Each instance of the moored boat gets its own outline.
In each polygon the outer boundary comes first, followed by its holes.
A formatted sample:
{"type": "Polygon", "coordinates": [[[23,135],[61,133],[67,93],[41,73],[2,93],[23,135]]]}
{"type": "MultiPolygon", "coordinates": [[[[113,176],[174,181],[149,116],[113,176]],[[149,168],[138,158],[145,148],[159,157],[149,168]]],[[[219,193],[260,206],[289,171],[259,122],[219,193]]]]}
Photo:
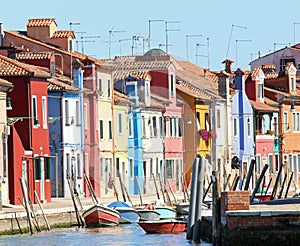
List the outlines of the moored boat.
{"type": "Polygon", "coordinates": [[[154,210],[143,208],[137,208],[136,210],[139,212],[141,216],[140,221],[150,220],[151,221],[160,220],[160,213],[154,210]]]}
{"type": "Polygon", "coordinates": [[[83,217],[88,228],[89,227],[94,227],[111,226],[115,226],[119,224],[120,215],[119,212],[114,209],[108,207],[101,204],[96,204],[88,209],[83,213],[83,217]]]}
{"type": "Polygon", "coordinates": [[[146,233],[151,234],[159,234],[178,233],[185,232],[186,230],[187,222],[182,220],[176,220],[173,219],[169,220],[149,221],[142,221],[138,222],[138,224],[146,233]]]}
{"type": "Polygon", "coordinates": [[[114,202],[113,202],[108,205],[109,208],[112,208],[118,211],[120,215],[120,223],[135,223],[139,221],[141,217],[140,213],[128,204],[124,202],[118,201],[114,202]]]}
{"type": "Polygon", "coordinates": [[[155,211],[156,211],[160,214],[160,218],[161,220],[168,219],[175,219],[177,215],[176,214],[176,210],[172,208],[165,206],[155,206],[155,211]]]}
{"type": "Polygon", "coordinates": [[[176,208],[177,215],[187,215],[189,211],[189,209],[190,203],[188,202],[181,202],[183,203],[178,203],[174,204],[176,208]]]}

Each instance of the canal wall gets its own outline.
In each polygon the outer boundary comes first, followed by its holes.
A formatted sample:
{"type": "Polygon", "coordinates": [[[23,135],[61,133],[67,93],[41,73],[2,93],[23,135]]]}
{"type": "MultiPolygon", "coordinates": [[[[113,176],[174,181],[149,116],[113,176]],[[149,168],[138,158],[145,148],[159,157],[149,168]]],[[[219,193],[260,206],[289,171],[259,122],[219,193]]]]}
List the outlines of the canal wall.
{"type": "MultiPolygon", "coordinates": [[[[227,192],[222,192],[220,200],[219,223],[221,228],[219,237],[223,246],[232,245],[238,246],[253,245],[300,245],[299,241],[300,235],[300,202],[299,198],[287,200],[284,204],[267,203],[263,205],[250,205],[250,193],[247,191],[231,191],[227,192]]],[[[212,217],[207,216],[202,218],[201,225],[201,239],[208,242],[213,242],[212,225],[212,217]]]]}

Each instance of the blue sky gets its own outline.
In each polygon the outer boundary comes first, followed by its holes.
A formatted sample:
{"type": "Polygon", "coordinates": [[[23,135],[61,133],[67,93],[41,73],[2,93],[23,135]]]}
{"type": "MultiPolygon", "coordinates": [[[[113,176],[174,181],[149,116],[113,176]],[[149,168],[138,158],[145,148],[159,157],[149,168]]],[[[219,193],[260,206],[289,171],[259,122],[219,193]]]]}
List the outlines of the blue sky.
{"type": "Polygon", "coordinates": [[[182,1],[172,0],[132,1],[116,0],[105,1],[95,0],[85,1],[53,0],[48,2],[33,0],[15,2],[3,1],[0,5],[1,12],[0,17],[4,30],[25,30],[28,18],[52,17],[56,19],[59,30],[70,29],[70,22],[81,24],[72,26],[78,41],[75,46],[81,53],[83,44],[84,52],[100,59],[121,55],[141,54],[148,50],[148,42],[136,41],[132,50],[132,36],[149,37],[149,19],[151,31],[151,48],[157,48],[166,49],[166,22],[167,20],[168,52],[184,60],[188,57],[190,61],[204,67],[209,67],[213,70],[223,69],[222,61],[227,57],[235,61],[233,66],[248,69],[250,60],[257,58],[258,51],[263,55],[285,46],[300,42],[300,1],[292,0],[285,2],[252,0],[248,1],[233,0],[229,1],[210,1],[192,0],[182,1]],[[112,32],[110,49],[108,43],[110,29],[112,32]],[[97,38],[86,38],[92,36],[97,38]]]}

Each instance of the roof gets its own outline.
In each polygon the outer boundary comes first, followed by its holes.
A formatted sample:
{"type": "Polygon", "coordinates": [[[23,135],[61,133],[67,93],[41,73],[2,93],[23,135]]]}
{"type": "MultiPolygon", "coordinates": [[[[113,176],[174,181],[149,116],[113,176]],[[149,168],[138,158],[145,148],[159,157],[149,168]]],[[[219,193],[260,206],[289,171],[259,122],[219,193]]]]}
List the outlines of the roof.
{"type": "Polygon", "coordinates": [[[0,78],[0,88],[2,86],[10,88],[14,87],[13,86],[13,84],[8,81],[4,79],[0,78]]]}
{"type": "Polygon", "coordinates": [[[257,102],[255,101],[249,100],[254,109],[257,110],[267,112],[276,112],[280,110],[278,109],[273,107],[261,102],[257,102]]]}
{"type": "Polygon", "coordinates": [[[167,70],[169,67],[171,63],[170,61],[148,61],[134,62],[136,61],[130,62],[121,62],[115,61],[117,62],[113,62],[113,64],[116,70],[167,70]]]}
{"type": "Polygon", "coordinates": [[[44,68],[31,65],[20,62],[1,55],[0,56],[0,76],[47,76],[51,77],[50,76],[49,72],[45,71],[46,69],[44,68]]]}
{"type": "Polygon", "coordinates": [[[16,53],[16,59],[19,60],[43,60],[45,59],[49,60],[53,54],[53,52],[19,52],[21,53],[16,53]]]}
{"type": "Polygon", "coordinates": [[[50,26],[53,22],[57,25],[55,21],[55,18],[36,18],[32,19],[29,19],[27,25],[27,27],[41,27],[50,26]]]}
{"type": "Polygon", "coordinates": [[[114,73],[114,80],[124,80],[128,77],[130,76],[134,77],[138,80],[151,80],[151,76],[149,71],[145,70],[140,70],[138,71],[118,71],[114,73]]]}
{"type": "Polygon", "coordinates": [[[67,38],[71,37],[71,38],[75,39],[75,35],[73,30],[58,30],[60,31],[55,31],[55,32],[52,37],[53,38],[67,38]]]}
{"type": "Polygon", "coordinates": [[[48,90],[53,92],[58,91],[78,92],[80,91],[80,89],[75,87],[71,85],[72,81],[67,77],[63,75],[57,75],[54,77],[52,77],[47,80],[49,82],[48,85],[48,90]]]}
{"type": "Polygon", "coordinates": [[[115,105],[119,105],[120,103],[123,104],[134,104],[128,99],[127,95],[124,94],[116,90],[114,90],[114,103],[115,105]]]}
{"type": "Polygon", "coordinates": [[[179,61],[178,63],[182,66],[183,70],[176,70],[177,85],[176,85],[178,89],[191,95],[198,98],[206,99],[210,99],[218,97],[218,84],[211,80],[206,77],[206,73],[208,73],[212,76],[217,78],[217,76],[206,70],[196,65],[189,62],[183,62],[179,61]]]}

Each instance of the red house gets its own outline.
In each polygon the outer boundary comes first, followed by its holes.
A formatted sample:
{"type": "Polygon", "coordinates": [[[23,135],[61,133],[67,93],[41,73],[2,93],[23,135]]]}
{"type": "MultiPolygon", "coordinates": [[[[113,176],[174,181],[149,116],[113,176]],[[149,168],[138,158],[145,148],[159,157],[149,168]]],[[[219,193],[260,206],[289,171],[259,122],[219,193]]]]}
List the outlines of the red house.
{"type": "Polygon", "coordinates": [[[9,135],[8,138],[8,173],[10,182],[9,185],[9,198],[11,204],[20,204],[23,197],[20,179],[24,180],[27,186],[29,197],[34,203],[36,200],[33,192],[36,191],[40,200],[50,202],[51,196],[50,186],[49,143],[47,101],[48,103],[47,79],[51,77],[49,71],[42,68],[22,63],[0,55],[0,77],[10,82],[14,85],[14,90],[7,95],[11,98],[11,103],[13,108],[8,114],[9,135]]]}

